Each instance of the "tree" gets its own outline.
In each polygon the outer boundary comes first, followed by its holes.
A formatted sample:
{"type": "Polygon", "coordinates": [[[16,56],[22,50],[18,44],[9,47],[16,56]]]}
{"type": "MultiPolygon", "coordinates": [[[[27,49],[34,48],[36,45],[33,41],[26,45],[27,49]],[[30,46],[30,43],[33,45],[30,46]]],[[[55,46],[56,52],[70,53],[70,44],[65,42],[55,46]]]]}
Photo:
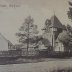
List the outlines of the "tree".
{"type": "Polygon", "coordinates": [[[18,33],[15,34],[19,37],[19,42],[23,44],[27,44],[27,54],[28,52],[29,44],[32,42],[30,41],[34,39],[32,38],[38,34],[37,27],[37,25],[34,25],[34,20],[35,19],[31,18],[31,16],[28,16],[25,20],[21,27],[20,28],[18,33]]]}
{"type": "Polygon", "coordinates": [[[69,35],[67,31],[64,31],[58,35],[58,39],[64,44],[68,44],[68,43],[70,39],[69,35]]]}
{"type": "Polygon", "coordinates": [[[72,33],[72,27],[69,25],[67,25],[67,30],[71,35],[72,33]]]}
{"type": "Polygon", "coordinates": [[[63,43],[64,46],[67,50],[72,48],[72,27],[69,25],[67,25],[67,31],[64,31],[58,35],[58,37],[59,41],[63,43]]]}
{"type": "Polygon", "coordinates": [[[72,2],[69,1],[69,6],[70,4],[69,11],[67,12],[69,19],[71,19],[72,21],[72,2]]]}
{"type": "Polygon", "coordinates": [[[51,25],[51,21],[48,19],[46,19],[44,28],[42,29],[45,30],[44,33],[48,33],[49,31],[49,26],[51,25]]]}

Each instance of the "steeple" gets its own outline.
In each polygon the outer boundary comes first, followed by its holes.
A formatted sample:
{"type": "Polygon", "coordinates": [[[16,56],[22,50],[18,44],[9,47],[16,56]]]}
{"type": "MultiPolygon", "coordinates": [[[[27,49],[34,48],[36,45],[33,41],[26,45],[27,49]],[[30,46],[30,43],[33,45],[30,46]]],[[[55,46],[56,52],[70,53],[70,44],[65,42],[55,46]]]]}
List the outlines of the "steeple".
{"type": "Polygon", "coordinates": [[[62,24],[56,16],[55,13],[51,18],[51,23],[50,27],[59,28],[63,28],[63,25],[62,24]]]}

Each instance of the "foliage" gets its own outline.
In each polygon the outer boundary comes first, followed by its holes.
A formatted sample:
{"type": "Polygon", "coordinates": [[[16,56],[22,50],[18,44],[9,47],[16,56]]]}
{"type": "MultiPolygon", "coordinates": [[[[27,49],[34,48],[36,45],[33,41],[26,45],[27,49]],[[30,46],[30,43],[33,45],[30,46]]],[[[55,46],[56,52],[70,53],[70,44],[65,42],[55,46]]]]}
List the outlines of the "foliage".
{"type": "Polygon", "coordinates": [[[67,25],[67,31],[72,34],[72,27],[69,25],[67,25]]]}
{"type": "Polygon", "coordinates": [[[60,41],[65,45],[70,45],[71,44],[72,46],[72,27],[69,25],[67,25],[67,31],[62,31],[64,32],[60,33],[58,37],[59,41],[60,41]]]}
{"type": "Polygon", "coordinates": [[[70,5],[68,13],[67,12],[69,19],[71,19],[72,21],[72,2],[69,2],[69,6],[70,5]]]}
{"type": "Polygon", "coordinates": [[[37,26],[38,25],[34,25],[34,20],[35,19],[31,18],[31,16],[28,16],[25,20],[25,21],[20,28],[18,33],[15,34],[19,37],[19,42],[24,43],[28,43],[30,38],[31,40],[32,38],[32,37],[36,35],[37,33],[38,35],[37,26]]]}
{"type": "Polygon", "coordinates": [[[42,29],[46,31],[44,31],[45,33],[49,32],[49,27],[51,23],[52,22],[48,19],[46,19],[44,28],[42,29]]]}
{"type": "Polygon", "coordinates": [[[59,34],[58,38],[61,42],[66,43],[68,43],[70,39],[70,38],[67,31],[63,31],[63,32],[59,34]]]}

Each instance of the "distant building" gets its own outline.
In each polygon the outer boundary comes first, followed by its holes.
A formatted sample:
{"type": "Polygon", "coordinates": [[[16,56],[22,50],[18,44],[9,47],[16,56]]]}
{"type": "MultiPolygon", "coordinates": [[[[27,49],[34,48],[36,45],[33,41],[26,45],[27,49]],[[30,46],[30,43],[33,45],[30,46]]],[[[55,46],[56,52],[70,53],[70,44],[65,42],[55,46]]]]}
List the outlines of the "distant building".
{"type": "Polygon", "coordinates": [[[58,35],[61,33],[63,30],[66,30],[66,27],[60,22],[59,19],[56,17],[56,15],[52,16],[50,20],[47,19],[45,23],[46,23],[47,27],[44,29],[45,31],[43,35],[44,38],[48,39],[50,41],[50,43],[53,49],[53,51],[60,51],[61,50],[61,51],[64,51],[64,47],[62,47],[63,46],[62,43],[61,43],[57,40],[58,35]],[[59,44],[57,45],[57,44],[59,44]],[[57,46],[57,47],[56,47],[57,46]],[[63,48],[63,49],[62,49],[63,48]]]}
{"type": "Polygon", "coordinates": [[[13,48],[13,44],[8,40],[0,33],[0,51],[7,51],[12,49],[13,48]]]}
{"type": "Polygon", "coordinates": [[[64,51],[64,46],[62,42],[61,42],[57,39],[55,43],[55,49],[53,50],[58,51],[64,52],[65,50],[64,51]]]}

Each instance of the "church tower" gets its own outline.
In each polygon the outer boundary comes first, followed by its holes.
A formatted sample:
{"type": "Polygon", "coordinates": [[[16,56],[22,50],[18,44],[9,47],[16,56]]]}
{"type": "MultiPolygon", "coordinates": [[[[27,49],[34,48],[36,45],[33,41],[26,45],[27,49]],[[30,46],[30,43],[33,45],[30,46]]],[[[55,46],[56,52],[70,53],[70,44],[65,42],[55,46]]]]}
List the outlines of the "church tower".
{"type": "Polygon", "coordinates": [[[45,30],[43,35],[45,36],[43,37],[49,40],[51,45],[54,51],[55,46],[55,42],[60,32],[61,33],[65,28],[64,24],[63,26],[62,24],[56,16],[57,15],[53,15],[50,20],[48,18],[45,23],[45,28],[42,30],[45,30]]]}

